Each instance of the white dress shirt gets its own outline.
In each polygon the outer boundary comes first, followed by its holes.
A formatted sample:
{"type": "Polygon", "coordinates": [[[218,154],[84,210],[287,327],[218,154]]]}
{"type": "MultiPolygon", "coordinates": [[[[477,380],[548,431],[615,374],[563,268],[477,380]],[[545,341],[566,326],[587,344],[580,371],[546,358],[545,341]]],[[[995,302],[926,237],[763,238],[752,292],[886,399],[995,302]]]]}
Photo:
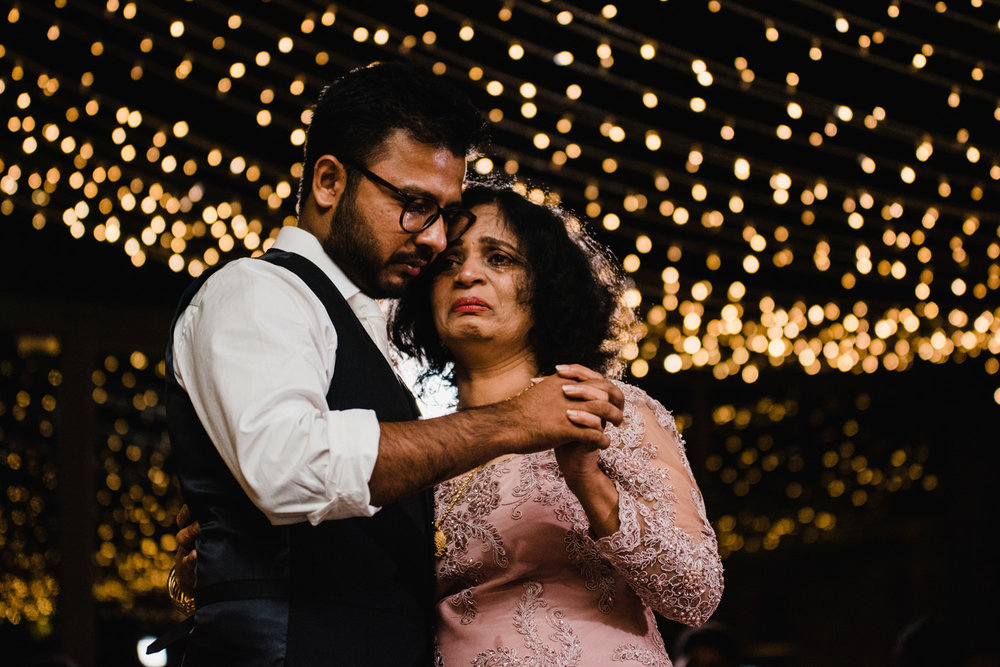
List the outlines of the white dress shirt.
{"type": "MultiPolygon", "coordinates": [[[[253,502],[276,525],[373,515],[379,508],[371,505],[368,485],[377,456],[380,430],[374,411],[359,409],[330,411],[326,399],[336,363],[337,335],[324,305],[296,274],[268,262],[243,258],[224,266],[198,291],[174,328],[174,372],[225,463],[253,502]]],[[[285,226],[272,247],[299,254],[317,265],[331,280],[354,310],[379,305],[361,292],[328,257],[317,238],[300,228],[285,226]]]]}

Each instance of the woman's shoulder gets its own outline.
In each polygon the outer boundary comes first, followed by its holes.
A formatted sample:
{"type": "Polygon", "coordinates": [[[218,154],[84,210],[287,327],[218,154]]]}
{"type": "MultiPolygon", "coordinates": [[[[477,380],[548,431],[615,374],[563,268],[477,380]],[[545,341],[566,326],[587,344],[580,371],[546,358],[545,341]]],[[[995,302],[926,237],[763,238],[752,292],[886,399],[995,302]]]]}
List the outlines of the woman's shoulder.
{"type": "Polygon", "coordinates": [[[662,403],[640,387],[615,379],[610,380],[622,391],[625,399],[625,404],[623,428],[642,428],[646,419],[654,419],[673,436],[678,445],[683,446],[684,440],[677,427],[672,412],[665,407],[662,403]]]}
{"type": "Polygon", "coordinates": [[[618,387],[623,393],[626,403],[631,403],[638,406],[649,405],[656,405],[666,411],[662,403],[653,397],[645,390],[637,386],[611,377],[610,381],[618,387]]]}

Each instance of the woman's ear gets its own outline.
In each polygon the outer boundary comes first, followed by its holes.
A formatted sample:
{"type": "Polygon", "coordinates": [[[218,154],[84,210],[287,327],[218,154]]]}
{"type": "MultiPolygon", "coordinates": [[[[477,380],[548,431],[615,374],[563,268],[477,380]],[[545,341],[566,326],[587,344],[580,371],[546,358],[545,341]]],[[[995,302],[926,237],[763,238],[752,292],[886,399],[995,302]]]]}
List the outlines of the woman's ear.
{"type": "Polygon", "coordinates": [[[313,177],[311,187],[311,193],[316,204],[321,209],[330,209],[335,208],[344,192],[347,180],[346,168],[335,156],[327,154],[318,158],[314,166],[313,177]]]}

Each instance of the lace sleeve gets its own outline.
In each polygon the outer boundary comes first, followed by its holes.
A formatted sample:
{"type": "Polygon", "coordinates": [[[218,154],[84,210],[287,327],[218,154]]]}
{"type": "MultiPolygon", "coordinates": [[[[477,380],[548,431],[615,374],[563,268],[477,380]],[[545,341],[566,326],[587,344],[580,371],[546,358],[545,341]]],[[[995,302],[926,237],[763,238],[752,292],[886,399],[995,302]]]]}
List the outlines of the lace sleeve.
{"type": "Polygon", "coordinates": [[[619,493],[619,531],[598,540],[596,546],[604,558],[621,573],[644,602],[665,617],[690,625],[698,625],[706,621],[719,605],[723,588],[723,573],[715,534],[707,518],[704,503],[684,451],[684,443],[669,412],[658,402],[636,387],[619,383],[626,397],[625,418],[621,426],[607,429],[613,444],[600,454],[600,466],[613,481],[619,493]]]}

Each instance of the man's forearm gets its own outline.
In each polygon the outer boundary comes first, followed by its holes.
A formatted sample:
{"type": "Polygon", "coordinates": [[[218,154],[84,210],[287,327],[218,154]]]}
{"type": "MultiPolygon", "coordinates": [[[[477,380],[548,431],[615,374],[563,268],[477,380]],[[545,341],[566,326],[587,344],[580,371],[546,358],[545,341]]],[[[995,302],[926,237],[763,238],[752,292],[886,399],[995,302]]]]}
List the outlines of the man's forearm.
{"type": "Polygon", "coordinates": [[[453,477],[503,454],[541,451],[573,441],[601,449],[610,443],[603,431],[604,422],[620,424],[624,399],[620,390],[604,378],[593,373],[595,377],[572,379],[550,376],[513,398],[497,403],[423,421],[381,423],[378,458],[369,482],[370,504],[380,506],[401,499],[439,482],[453,477]],[[591,391],[579,391],[582,385],[590,385],[591,391]]]}
{"type": "Polygon", "coordinates": [[[504,428],[506,407],[491,405],[428,420],[401,422],[384,422],[380,424],[379,454],[369,484],[372,505],[380,506],[400,500],[432,485],[460,474],[505,453],[517,449],[515,428],[504,428]]]}

